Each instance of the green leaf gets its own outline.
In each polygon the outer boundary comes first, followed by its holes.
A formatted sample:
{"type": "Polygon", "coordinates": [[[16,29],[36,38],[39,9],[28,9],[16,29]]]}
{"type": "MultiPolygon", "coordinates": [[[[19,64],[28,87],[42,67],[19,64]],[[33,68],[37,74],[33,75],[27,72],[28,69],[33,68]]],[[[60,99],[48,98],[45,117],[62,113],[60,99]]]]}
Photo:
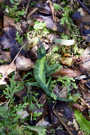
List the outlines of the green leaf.
{"type": "Polygon", "coordinates": [[[30,130],[35,132],[39,135],[46,135],[46,131],[45,127],[41,126],[28,126],[24,128],[28,128],[30,130]]]}
{"type": "Polygon", "coordinates": [[[81,130],[86,134],[84,135],[90,135],[90,121],[86,120],[86,119],[82,114],[82,113],[76,110],[74,114],[77,121],[79,125],[81,130]]]}
{"type": "Polygon", "coordinates": [[[61,6],[59,4],[55,3],[54,4],[54,9],[57,11],[61,9],[61,6]]]}

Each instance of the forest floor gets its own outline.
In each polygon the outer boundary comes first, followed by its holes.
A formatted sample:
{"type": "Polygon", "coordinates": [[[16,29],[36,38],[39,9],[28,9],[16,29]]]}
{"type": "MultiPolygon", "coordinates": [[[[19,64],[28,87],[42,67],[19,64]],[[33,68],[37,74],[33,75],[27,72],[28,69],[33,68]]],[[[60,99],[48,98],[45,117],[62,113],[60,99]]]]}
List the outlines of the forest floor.
{"type": "Polygon", "coordinates": [[[0,135],[90,135],[90,1],[80,0],[0,0],[0,135]]]}

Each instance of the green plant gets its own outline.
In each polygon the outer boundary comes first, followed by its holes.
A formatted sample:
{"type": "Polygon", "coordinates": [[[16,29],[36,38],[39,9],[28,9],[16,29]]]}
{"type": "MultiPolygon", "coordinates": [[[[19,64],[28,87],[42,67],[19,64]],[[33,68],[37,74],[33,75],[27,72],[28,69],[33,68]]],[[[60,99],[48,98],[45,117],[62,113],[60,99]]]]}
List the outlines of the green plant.
{"type": "Polygon", "coordinates": [[[54,7],[55,11],[57,11],[61,9],[63,9],[59,4],[55,3],[54,2],[54,7]]]}
{"type": "Polygon", "coordinates": [[[39,103],[38,98],[37,100],[38,93],[30,90],[30,85],[31,85],[29,81],[26,85],[28,88],[26,89],[28,89],[26,97],[24,97],[24,102],[26,102],[30,105],[28,105],[30,110],[32,113],[30,115],[30,120],[36,120],[37,118],[38,117],[42,115],[42,113],[41,112],[37,112],[36,110],[41,108],[43,105],[39,103]]]}
{"type": "Polygon", "coordinates": [[[16,0],[11,0],[9,1],[13,4],[18,1],[16,0]]]}
{"type": "Polygon", "coordinates": [[[61,17],[60,24],[64,25],[65,23],[70,31],[71,29],[71,24],[73,23],[71,18],[70,17],[71,12],[71,8],[67,6],[63,8],[62,19],[61,17]]]}
{"type": "Polygon", "coordinates": [[[6,10],[5,10],[8,15],[9,16],[16,19],[15,20],[17,23],[23,15],[24,17],[25,11],[25,9],[23,9],[19,10],[18,7],[19,3],[17,2],[15,3],[14,3],[12,8],[8,6],[6,6],[6,10]]]}
{"type": "Polygon", "coordinates": [[[7,84],[5,89],[4,92],[5,97],[10,101],[11,104],[14,100],[14,94],[17,92],[21,91],[24,87],[23,83],[18,81],[19,82],[15,81],[15,77],[14,74],[10,80],[10,84],[7,84]]]}
{"type": "Polygon", "coordinates": [[[49,30],[46,28],[46,24],[43,22],[35,21],[33,28],[33,30],[31,30],[27,33],[27,37],[30,42],[35,42],[36,40],[36,42],[40,41],[38,40],[48,35],[49,34],[49,30]],[[34,41],[33,41],[33,40],[34,40],[34,41]]]}
{"type": "Polygon", "coordinates": [[[16,106],[14,105],[11,107],[7,105],[9,104],[7,104],[3,106],[0,106],[0,134],[15,135],[21,135],[23,134],[19,134],[19,117],[20,119],[19,115],[17,115],[16,111],[19,111],[20,109],[25,107],[27,105],[20,105],[16,106]]]}
{"type": "Polygon", "coordinates": [[[67,88],[68,92],[70,91],[71,87],[71,86],[75,89],[77,89],[77,87],[74,79],[66,76],[62,77],[58,77],[57,82],[61,82],[63,86],[65,86],[67,88]]]}
{"type": "Polygon", "coordinates": [[[20,36],[19,32],[16,32],[16,40],[17,40],[19,44],[23,44],[23,37],[20,36]]]}
{"type": "MultiPolygon", "coordinates": [[[[24,126],[25,129],[27,130],[27,129],[31,131],[33,131],[39,135],[46,135],[46,131],[45,127],[41,126],[24,126]]],[[[34,133],[33,135],[35,135],[34,133]]]]}
{"type": "Polygon", "coordinates": [[[77,122],[78,122],[79,125],[81,130],[84,132],[84,135],[90,135],[90,121],[86,120],[86,119],[82,114],[82,113],[76,110],[74,114],[77,122]]]}
{"type": "Polygon", "coordinates": [[[55,46],[52,48],[51,49],[47,55],[46,54],[47,59],[47,63],[50,65],[59,64],[59,60],[60,62],[59,58],[60,60],[59,48],[58,46],[55,46]]]}
{"type": "Polygon", "coordinates": [[[78,95],[78,96],[74,94],[75,95],[71,95],[70,92],[70,91],[72,88],[77,89],[77,87],[74,79],[66,76],[62,77],[59,77],[55,80],[51,80],[50,86],[50,90],[51,89],[55,90],[54,89],[58,84],[60,81],[62,89],[64,87],[66,87],[67,91],[67,94],[68,98],[75,102],[78,98],[79,100],[80,95],[78,95]]]}
{"type": "MultiPolygon", "coordinates": [[[[10,84],[6,86],[6,89],[4,91],[5,98],[9,99],[8,100],[8,101],[5,105],[1,106],[0,107],[0,134],[4,135],[8,134],[6,135],[26,135],[24,134],[31,135],[41,135],[41,133],[45,134],[46,129],[42,127],[43,128],[37,127],[30,126],[29,127],[28,122],[26,126],[24,125],[25,119],[21,119],[21,115],[20,115],[17,113],[23,110],[28,106],[26,105],[30,105],[30,109],[34,110],[35,109],[38,107],[39,108],[43,105],[39,104],[37,98],[36,100],[36,96],[38,96],[38,94],[34,92],[31,95],[31,92],[29,88],[28,87],[28,92],[26,98],[27,99],[23,101],[25,102],[21,104],[18,104],[18,105],[14,103],[14,94],[19,91],[23,89],[24,85],[23,87],[24,82],[25,84],[24,79],[29,75],[31,75],[30,74],[26,75],[25,75],[22,81],[22,83],[20,82],[15,81],[15,78],[13,74],[10,80],[10,84]],[[40,128],[40,132],[39,130],[40,128]]],[[[35,120],[36,120],[37,117],[41,115],[41,113],[35,112],[33,112],[32,119],[35,120]]]]}

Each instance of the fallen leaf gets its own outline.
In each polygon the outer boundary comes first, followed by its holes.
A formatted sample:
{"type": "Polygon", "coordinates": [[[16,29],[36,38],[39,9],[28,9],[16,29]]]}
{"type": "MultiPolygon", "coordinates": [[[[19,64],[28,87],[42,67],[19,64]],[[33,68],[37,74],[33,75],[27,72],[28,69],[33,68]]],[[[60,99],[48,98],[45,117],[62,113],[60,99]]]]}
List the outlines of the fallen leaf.
{"type": "Polygon", "coordinates": [[[57,76],[62,76],[75,77],[79,76],[81,73],[79,71],[68,68],[67,69],[63,68],[53,74],[51,75],[56,77],[57,76]]]}
{"type": "Polygon", "coordinates": [[[16,67],[14,63],[7,65],[1,65],[0,68],[0,72],[2,75],[3,77],[6,73],[8,75],[13,72],[16,71],[16,67]]]}
{"type": "Polygon", "coordinates": [[[10,17],[6,16],[4,16],[4,20],[3,24],[4,28],[8,26],[15,26],[17,24],[14,23],[14,19],[10,17]]]}
{"type": "Polygon", "coordinates": [[[27,71],[31,69],[33,67],[33,63],[30,59],[23,56],[18,56],[16,60],[16,66],[17,70],[23,71],[27,71]]]}
{"type": "Polygon", "coordinates": [[[90,47],[87,47],[84,52],[82,56],[81,55],[81,60],[80,69],[82,72],[86,72],[90,73],[90,47]]]}
{"type": "Polygon", "coordinates": [[[73,106],[76,110],[77,109],[82,112],[86,109],[86,106],[83,106],[79,104],[75,103],[74,102],[73,106]]]}
{"type": "Polygon", "coordinates": [[[90,73],[90,58],[89,61],[87,61],[82,64],[80,64],[80,69],[82,72],[86,72],[90,73]]]}
{"type": "Polygon", "coordinates": [[[73,62],[73,58],[71,57],[62,57],[60,60],[63,65],[72,66],[73,62]]]}

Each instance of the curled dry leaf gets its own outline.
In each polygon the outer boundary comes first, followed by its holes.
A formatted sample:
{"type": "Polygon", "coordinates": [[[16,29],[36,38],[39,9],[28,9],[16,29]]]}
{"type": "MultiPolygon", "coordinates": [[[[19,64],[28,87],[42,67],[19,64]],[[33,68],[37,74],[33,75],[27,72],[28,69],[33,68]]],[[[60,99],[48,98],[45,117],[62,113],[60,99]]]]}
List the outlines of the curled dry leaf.
{"type": "Polygon", "coordinates": [[[16,60],[16,66],[17,70],[23,71],[27,71],[31,69],[33,67],[33,63],[30,59],[23,56],[18,56],[16,60]]]}
{"type": "Polygon", "coordinates": [[[75,70],[73,70],[69,68],[65,69],[63,68],[61,69],[52,75],[52,76],[57,77],[58,76],[62,76],[75,77],[79,76],[81,73],[79,71],[75,70]]]}

